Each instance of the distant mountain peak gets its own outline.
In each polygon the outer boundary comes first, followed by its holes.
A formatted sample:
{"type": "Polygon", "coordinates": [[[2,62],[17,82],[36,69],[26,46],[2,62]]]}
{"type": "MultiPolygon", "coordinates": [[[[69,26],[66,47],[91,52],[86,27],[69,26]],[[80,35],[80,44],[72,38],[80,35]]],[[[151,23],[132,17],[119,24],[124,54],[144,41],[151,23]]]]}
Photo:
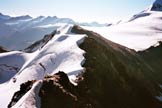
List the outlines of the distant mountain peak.
{"type": "Polygon", "coordinates": [[[57,18],[57,16],[49,16],[46,18],[57,18]]]}
{"type": "Polygon", "coordinates": [[[10,19],[10,16],[2,14],[1,12],[0,14],[0,18],[3,19],[10,19]]]}
{"type": "Polygon", "coordinates": [[[14,21],[23,20],[32,19],[32,17],[28,15],[24,15],[22,16],[11,17],[10,20],[10,21],[14,21]]]}
{"type": "Polygon", "coordinates": [[[36,18],[44,18],[44,16],[39,16],[36,18]]]}
{"type": "Polygon", "coordinates": [[[153,4],[151,8],[151,11],[162,11],[162,0],[156,0],[153,4]]]}
{"type": "Polygon", "coordinates": [[[18,18],[23,19],[31,19],[32,17],[28,15],[24,15],[22,16],[14,17],[16,18],[20,19],[18,18]]]}

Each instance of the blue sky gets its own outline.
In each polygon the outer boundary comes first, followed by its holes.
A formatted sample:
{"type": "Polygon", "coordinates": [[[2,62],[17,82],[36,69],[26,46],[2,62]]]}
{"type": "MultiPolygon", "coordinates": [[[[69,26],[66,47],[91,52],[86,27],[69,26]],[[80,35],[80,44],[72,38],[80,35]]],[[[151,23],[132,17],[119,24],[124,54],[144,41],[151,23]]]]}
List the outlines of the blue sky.
{"type": "Polygon", "coordinates": [[[20,15],[24,15],[28,14],[34,17],[41,15],[48,16],[48,15],[52,16],[65,17],[72,18],[77,21],[92,21],[107,22],[121,19],[131,17],[132,15],[137,13],[145,9],[151,5],[155,0],[0,0],[0,12],[11,15],[15,16],[20,15]]]}

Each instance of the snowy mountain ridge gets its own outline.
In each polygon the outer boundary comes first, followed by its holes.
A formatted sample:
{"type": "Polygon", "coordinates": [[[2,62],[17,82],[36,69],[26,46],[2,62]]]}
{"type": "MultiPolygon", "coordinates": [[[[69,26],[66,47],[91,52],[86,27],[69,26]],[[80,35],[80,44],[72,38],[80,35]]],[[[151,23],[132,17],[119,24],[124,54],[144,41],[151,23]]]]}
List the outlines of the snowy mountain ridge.
{"type": "MultiPolygon", "coordinates": [[[[92,24],[84,23],[82,27],[75,25],[74,21],[68,18],[47,17],[41,16],[33,19],[29,16],[23,16],[12,18],[0,14],[2,30],[1,33],[6,35],[5,38],[0,37],[0,41],[4,42],[3,39],[7,39],[7,45],[11,41],[15,42],[15,46],[24,44],[23,39],[30,45],[25,50],[19,51],[12,51],[8,52],[2,48],[2,52],[5,52],[0,54],[0,108],[54,108],[114,108],[118,108],[122,107],[127,108],[162,108],[162,88],[161,90],[162,80],[161,67],[162,63],[161,61],[162,55],[161,51],[162,45],[161,43],[162,39],[162,11],[155,11],[156,9],[160,10],[158,5],[161,1],[159,0],[154,1],[155,10],[145,10],[133,16],[129,21],[110,26],[97,26],[96,22],[91,23],[96,27],[89,26],[92,24]],[[40,37],[40,30],[41,32],[44,37],[40,37]],[[29,36],[34,36],[33,39],[29,36]],[[45,36],[43,34],[48,32],[45,36]],[[11,37],[12,36],[19,36],[17,37],[11,37]]],[[[13,49],[17,49],[14,46],[13,49]]]]}
{"type": "Polygon", "coordinates": [[[0,65],[0,68],[3,68],[3,72],[1,69],[1,77],[4,78],[4,79],[1,79],[0,92],[9,91],[0,95],[0,97],[6,97],[2,99],[0,99],[1,103],[0,107],[6,108],[8,104],[11,99],[14,92],[16,92],[21,84],[29,80],[39,80],[43,79],[46,75],[53,75],[53,74],[58,72],[59,71],[63,71],[67,73],[69,77],[71,82],[75,83],[76,75],[78,75],[83,69],[81,65],[83,63],[84,59],[83,55],[84,51],[78,48],[77,44],[78,46],[84,40],[85,36],[86,35],[75,35],[70,33],[69,31],[72,26],[73,25],[67,25],[58,30],[58,34],[57,34],[43,47],[34,52],[29,54],[21,52],[13,52],[5,53],[0,55],[0,60],[1,58],[0,64],[4,64],[18,68],[16,72],[13,69],[13,72],[6,67],[4,67],[0,65]],[[8,77],[5,80],[5,76],[8,77]],[[14,73],[12,74],[10,76],[10,73],[14,73]]]}
{"type": "Polygon", "coordinates": [[[153,9],[153,7],[160,3],[161,4],[162,4],[162,0],[156,0],[153,5],[150,9],[147,9],[135,15],[128,20],[129,21],[124,22],[108,27],[89,27],[81,26],[86,29],[91,30],[100,34],[106,38],[112,41],[127,47],[131,49],[133,49],[137,51],[141,51],[146,49],[150,47],[151,46],[158,45],[159,41],[162,41],[162,31],[161,33],[162,27],[162,18],[162,11],[159,9],[153,9]]]}
{"type": "MultiPolygon", "coordinates": [[[[3,71],[0,77],[5,78],[1,80],[0,89],[0,93],[1,91],[0,97],[5,97],[0,99],[1,102],[0,107],[5,108],[8,106],[10,108],[25,108],[23,107],[32,108],[45,108],[48,106],[68,106],[68,108],[76,105],[73,102],[81,106],[77,108],[83,108],[90,104],[89,108],[97,105],[92,103],[98,101],[97,106],[103,105],[108,106],[112,104],[116,108],[117,108],[124,103],[118,100],[118,104],[113,104],[114,100],[112,98],[118,99],[118,97],[114,97],[114,93],[120,93],[116,96],[124,97],[122,96],[128,97],[123,101],[128,100],[123,104],[127,106],[133,106],[126,103],[129,101],[131,103],[137,103],[133,108],[146,106],[149,108],[153,108],[149,105],[158,106],[162,106],[160,101],[160,97],[159,82],[154,83],[157,79],[152,76],[152,68],[141,59],[137,52],[128,48],[112,42],[103,37],[95,32],[89,31],[78,26],[69,25],[65,25],[57,30],[54,36],[46,43],[45,45],[39,44],[39,48],[35,51],[31,53],[26,53],[18,51],[13,51],[5,53],[0,54],[0,64],[6,64],[9,66],[0,65],[1,71],[3,71]],[[97,96],[100,96],[105,99],[105,94],[108,99],[110,103],[105,100],[104,101],[97,96]],[[140,90],[147,91],[147,94],[141,94],[140,90]],[[77,80],[82,82],[77,82],[78,86],[74,86],[76,78],[77,80]],[[136,94],[135,98],[132,94],[133,89],[136,94]],[[117,83],[117,87],[113,88],[112,85],[116,85],[117,83]],[[126,90],[128,86],[131,90],[126,90]],[[109,90],[114,92],[106,92],[109,90]],[[14,71],[12,75],[9,74],[14,71]],[[84,76],[77,76],[82,74],[84,76]],[[142,82],[142,86],[137,86],[141,84],[142,82]],[[158,89],[152,87],[156,86],[158,89]],[[7,78],[4,76],[10,76],[7,78]],[[132,80],[132,75],[134,77],[132,80]],[[99,92],[94,92],[97,90],[99,92]],[[93,94],[95,96],[90,96],[93,94]],[[53,103],[53,99],[55,100],[53,103]],[[73,83],[74,85],[70,84],[73,83]]],[[[154,74],[158,73],[158,75],[160,71],[156,71],[154,74]]]]}

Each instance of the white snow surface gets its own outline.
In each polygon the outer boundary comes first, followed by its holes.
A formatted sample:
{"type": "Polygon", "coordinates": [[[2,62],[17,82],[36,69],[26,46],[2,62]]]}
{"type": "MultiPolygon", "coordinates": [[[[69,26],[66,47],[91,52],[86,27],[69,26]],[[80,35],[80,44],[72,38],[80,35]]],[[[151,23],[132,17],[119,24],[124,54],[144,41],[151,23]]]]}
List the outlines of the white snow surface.
{"type": "MultiPolygon", "coordinates": [[[[52,75],[60,71],[64,71],[68,76],[69,77],[71,82],[75,84],[74,80],[76,79],[76,75],[78,75],[84,68],[80,65],[82,64],[84,60],[84,56],[83,55],[85,52],[78,47],[78,44],[82,44],[80,43],[83,42],[86,35],[78,35],[70,33],[70,32],[72,25],[65,25],[65,26],[59,29],[57,34],[43,47],[32,53],[15,52],[0,54],[0,62],[11,65],[16,66],[20,68],[18,72],[8,81],[4,83],[0,84],[0,92],[1,92],[0,96],[0,100],[1,104],[0,103],[0,108],[7,108],[7,106],[11,100],[14,93],[20,89],[20,85],[25,82],[29,80],[41,80],[47,75],[52,75]]],[[[38,87],[34,87],[29,91],[12,107],[15,108],[23,108],[27,106],[28,104],[28,108],[35,108],[33,107],[37,105],[33,105],[32,101],[27,101],[29,100],[33,100],[34,96],[33,91],[38,87]]],[[[4,71],[4,73],[8,74],[9,72],[8,71],[4,71]]]]}
{"type": "Polygon", "coordinates": [[[131,18],[129,21],[115,25],[107,27],[91,27],[81,26],[84,28],[98,33],[109,40],[135,50],[138,51],[144,50],[150,47],[151,46],[157,45],[158,41],[162,41],[162,12],[158,11],[151,11],[147,10],[140,13],[131,18]]]}
{"type": "Polygon", "coordinates": [[[39,91],[42,84],[42,81],[37,81],[27,93],[11,108],[40,108],[40,104],[41,106],[40,102],[41,102],[39,95],[39,91]]]}
{"type": "Polygon", "coordinates": [[[17,73],[21,68],[26,61],[27,60],[28,60],[31,54],[24,54],[23,52],[15,51],[11,51],[13,52],[9,52],[0,54],[0,84],[7,81],[17,73]]]}

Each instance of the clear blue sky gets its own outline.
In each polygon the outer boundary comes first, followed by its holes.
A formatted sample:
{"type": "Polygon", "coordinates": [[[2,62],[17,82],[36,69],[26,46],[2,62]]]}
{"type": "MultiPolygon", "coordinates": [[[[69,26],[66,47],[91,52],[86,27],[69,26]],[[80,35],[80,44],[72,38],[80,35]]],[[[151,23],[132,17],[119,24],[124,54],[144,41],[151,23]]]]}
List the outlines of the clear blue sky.
{"type": "Polygon", "coordinates": [[[67,17],[72,18],[77,21],[94,21],[105,22],[127,18],[145,9],[151,5],[155,0],[0,0],[0,12],[6,14],[12,15],[15,16],[20,15],[24,15],[28,14],[34,17],[41,15],[47,16],[50,15],[50,16],[67,17]]]}

